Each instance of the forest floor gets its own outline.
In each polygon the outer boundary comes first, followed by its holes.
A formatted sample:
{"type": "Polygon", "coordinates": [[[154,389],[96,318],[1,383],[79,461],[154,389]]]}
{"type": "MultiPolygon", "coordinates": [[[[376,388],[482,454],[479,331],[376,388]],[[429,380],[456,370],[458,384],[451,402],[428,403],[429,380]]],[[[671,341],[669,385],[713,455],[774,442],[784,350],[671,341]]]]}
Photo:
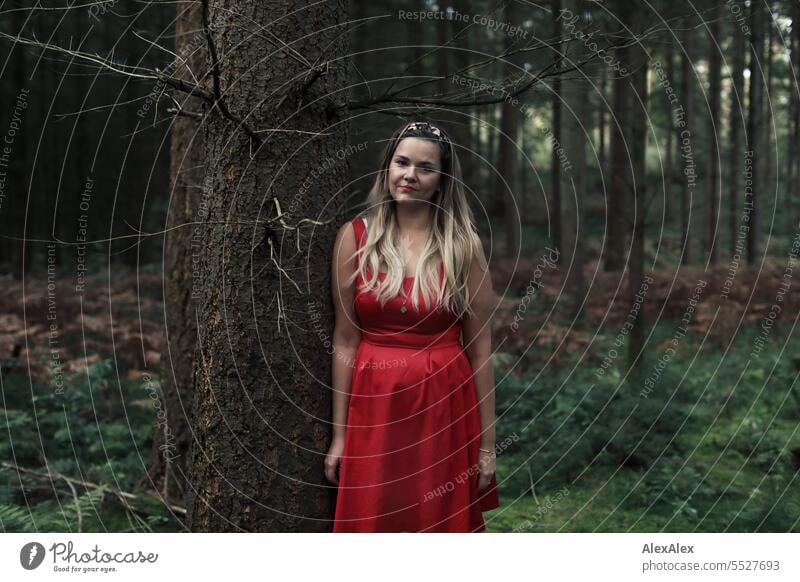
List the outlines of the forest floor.
{"type": "MultiPolygon", "coordinates": [[[[769,458],[757,460],[740,452],[720,455],[721,449],[749,417],[743,414],[714,425],[714,431],[680,434],[694,449],[684,465],[664,470],[682,478],[663,480],[663,496],[644,469],[601,467],[585,474],[580,481],[551,491],[514,491],[502,487],[503,475],[518,470],[519,457],[497,460],[502,507],[485,514],[489,531],[749,531],[798,531],[797,511],[800,506],[800,486],[784,493],[787,482],[769,475],[769,458]],[[792,511],[771,511],[765,500],[773,496],[792,511]],[[645,477],[649,487],[638,493],[645,477]]],[[[146,374],[157,376],[164,342],[164,326],[162,277],[152,266],[139,273],[118,266],[89,278],[79,294],[71,277],[34,274],[22,281],[0,278],[0,360],[3,377],[27,378],[46,384],[54,382],[56,367],[76,373],[98,362],[111,359],[119,378],[134,381],[146,374]]],[[[558,270],[542,260],[510,263],[501,261],[492,265],[494,289],[501,301],[493,319],[497,362],[517,377],[528,377],[543,367],[557,371],[570,364],[573,354],[585,354],[584,362],[594,367],[602,360],[594,343],[607,342],[619,333],[631,312],[625,277],[601,271],[593,262],[585,266],[584,275],[588,290],[581,323],[573,326],[565,316],[571,297],[563,288],[558,270]]],[[[721,351],[745,328],[792,327],[800,311],[800,285],[793,285],[785,261],[769,259],[759,267],[739,266],[730,282],[728,265],[707,272],[694,267],[655,270],[645,290],[645,321],[678,323],[689,313],[688,333],[704,340],[686,350],[721,351]]],[[[769,425],[773,439],[785,443],[786,454],[800,454],[796,423],[779,418],[769,425]]]]}
{"type": "MultiPolygon", "coordinates": [[[[501,492],[500,507],[484,514],[488,532],[793,532],[800,532],[800,478],[797,473],[798,459],[794,459],[794,475],[768,474],[765,470],[779,455],[760,461],[735,450],[725,449],[723,443],[739,429],[741,419],[735,419],[707,434],[684,433],[680,437],[697,447],[683,466],[676,463],[662,472],[656,486],[650,485],[649,470],[636,470],[624,467],[605,467],[587,474],[577,483],[549,491],[538,491],[535,500],[530,490],[514,495],[505,494],[502,478],[518,468],[519,458],[506,461],[498,460],[498,487],[501,492]]],[[[787,453],[800,451],[800,435],[797,430],[797,422],[783,420],[773,424],[771,434],[787,453]]]]}

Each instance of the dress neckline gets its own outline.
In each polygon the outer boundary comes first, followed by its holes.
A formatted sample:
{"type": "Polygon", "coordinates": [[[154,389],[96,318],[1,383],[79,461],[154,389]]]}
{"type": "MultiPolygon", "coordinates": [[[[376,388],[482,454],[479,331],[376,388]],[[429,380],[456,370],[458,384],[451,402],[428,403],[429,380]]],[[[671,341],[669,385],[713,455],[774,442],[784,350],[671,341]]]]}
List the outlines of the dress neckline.
{"type": "MultiPolygon", "coordinates": [[[[406,276],[405,275],[404,280],[415,279],[415,276],[411,275],[413,276],[406,276]]],[[[438,267],[440,271],[442,266],[443,266],[443,262],[439,260],[438,267]]],[[[379,277],[380,275],[384,275],[384,276],[388,273],[379,271],[378,273],[379,277]]]]}

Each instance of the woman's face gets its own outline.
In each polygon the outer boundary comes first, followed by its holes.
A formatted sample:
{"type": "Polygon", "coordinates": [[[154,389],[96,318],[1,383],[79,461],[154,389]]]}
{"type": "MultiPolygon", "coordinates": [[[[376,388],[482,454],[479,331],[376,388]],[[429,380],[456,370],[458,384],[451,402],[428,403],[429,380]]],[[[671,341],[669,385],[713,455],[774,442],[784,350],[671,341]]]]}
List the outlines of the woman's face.
{"type": "Polygon", "coordinates": [[[429,201],[440,184],[441,176],[441,158],[438,145],[431,140],[409,137],[401,140],[396,148],[389,165],[388,176],[390,193],[397,203],[405,203],[417,201],[429,201]]]}

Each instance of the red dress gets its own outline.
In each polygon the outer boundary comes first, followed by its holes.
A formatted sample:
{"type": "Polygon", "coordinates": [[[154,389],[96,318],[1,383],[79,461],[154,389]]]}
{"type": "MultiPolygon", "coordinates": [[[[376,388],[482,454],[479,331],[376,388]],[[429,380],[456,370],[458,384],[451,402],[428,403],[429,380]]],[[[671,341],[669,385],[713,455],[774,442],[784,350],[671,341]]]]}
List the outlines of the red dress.
{"type": "MultiPolygon", "coordinates": [[[[496,478],[479,494],[477,490],[480,420],[476,389],[472,378],[473,370],[461,343],[462,322],[451,312],[429,309],[420,296],[420,312],[416,311],[409,300],[405,312],[400,311],[406,300],[401,294],[388,301],[383,309],[373,292],[365,292],[360,274],[356,281],[355,310],[359,320],[362,337],[353,362],[351,389],[333,532],[477,532],[485,529],[482,512],[499,507],[496,478]]],[[[358,248],[363,245],[366,225],[360,217],[353,221],[358,248]]],[[[414,278],[408,276],[403,283],[406,293],[410,293],[414,278]]]]}

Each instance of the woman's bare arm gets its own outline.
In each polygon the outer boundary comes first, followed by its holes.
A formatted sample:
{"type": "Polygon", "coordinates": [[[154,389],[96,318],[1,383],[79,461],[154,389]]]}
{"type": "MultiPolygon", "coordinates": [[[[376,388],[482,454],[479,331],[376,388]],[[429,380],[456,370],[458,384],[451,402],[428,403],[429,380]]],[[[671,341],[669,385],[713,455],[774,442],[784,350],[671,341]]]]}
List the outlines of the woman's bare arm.
{"type": "Polygon", "coordinates": [[[344,438],[353,368],[355,364],[355,354],[361,339],[361,333],[354,307],[355,289],[355,281],[349,285],[345,283],[356,269],[356,260],[349,257],[357,250],[352,222],[348,222],[339,229],[334,246],[332,265],[332,292],[335,315],[335,323],[333,335],[332,373],[333,401],[333,436],[335,440],[344,438]]]}
{"type": "Polygon", "coordinates": [[[492,361],[492,333],[491,316],[496,304],[490,274],[481,241],[477,238],[476,244],[478,251],[473,259],[468,275],[467,284],[471,298],[470,305],[475,314],[474,316],[465,316],[463,320],[463,332],[465,351],[471,363],[474,372],[473,377],[476,388],[479,405],[481,422],[481,447],[493,451],[496,443],[495,418],[495,388],[492,361]]]}

